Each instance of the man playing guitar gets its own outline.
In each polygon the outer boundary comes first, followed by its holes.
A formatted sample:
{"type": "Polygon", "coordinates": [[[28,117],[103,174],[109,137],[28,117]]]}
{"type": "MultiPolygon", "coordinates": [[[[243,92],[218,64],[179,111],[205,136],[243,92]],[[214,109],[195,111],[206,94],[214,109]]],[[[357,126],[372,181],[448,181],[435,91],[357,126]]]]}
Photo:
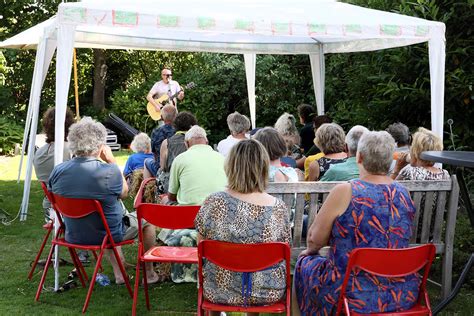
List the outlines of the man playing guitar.
{"type": "Polygon", "coordinates": [[[155,100],[166,94],[170,97],[169,103],[177,107],[177,102],[176,97],[172,99],[170,98],[177,93],[177,99],[181,101],[184,99],[184,92],[181,88],[178,82],[172,80],[172,73],[170,69],[164,68],[161,73],[162,80],[155,83],[147,95],[146,99],[155,107],[156,111],[160,111],[163,105],[155,101],[155,100]]]}

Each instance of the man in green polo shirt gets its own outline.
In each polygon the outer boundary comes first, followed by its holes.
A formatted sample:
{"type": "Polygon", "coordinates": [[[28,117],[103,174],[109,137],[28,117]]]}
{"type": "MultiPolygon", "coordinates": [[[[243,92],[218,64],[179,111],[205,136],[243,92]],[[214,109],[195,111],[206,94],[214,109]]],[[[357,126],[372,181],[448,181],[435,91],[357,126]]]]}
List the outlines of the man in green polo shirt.
{"type": "Polygon", "coordinates": [[[356,125],[348,132],[345,139],[346,145],[346,150],[348,154],[346,162],[338,164],[332,165],[329,169],[323,176],[319,181],[348,181],[359,177],[359,171],[356,160],[356,155],[357,151],[358,143],[361,137],[368,129],[360,125],[356,125]]]}
{"type": "Polygon", "coordinates": [[[215,192],[224,190],[227,183],[227,180],[224,169],[224,157],[209,146],[205,130],[195,124],[185,135],[185,140],[188,150],[176,157],[171,166],[168,193],[168,197],[169,201],[177,201],[179,205],[200,205],[208,195],[215,192]]]}

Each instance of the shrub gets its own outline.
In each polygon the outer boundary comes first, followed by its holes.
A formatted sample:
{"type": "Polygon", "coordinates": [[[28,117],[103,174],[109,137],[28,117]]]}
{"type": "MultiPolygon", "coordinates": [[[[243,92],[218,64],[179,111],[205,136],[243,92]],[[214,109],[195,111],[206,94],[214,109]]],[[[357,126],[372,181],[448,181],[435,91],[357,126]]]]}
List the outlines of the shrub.
{"type": "Polygon", "coordinates": [[[23,130],[20,126],[15,123],[10,121],[3,117],[0,117],[0,155],[12,155],[14,151],[15,145],[17,143],[21,143],[23,136],[23,130]]]}

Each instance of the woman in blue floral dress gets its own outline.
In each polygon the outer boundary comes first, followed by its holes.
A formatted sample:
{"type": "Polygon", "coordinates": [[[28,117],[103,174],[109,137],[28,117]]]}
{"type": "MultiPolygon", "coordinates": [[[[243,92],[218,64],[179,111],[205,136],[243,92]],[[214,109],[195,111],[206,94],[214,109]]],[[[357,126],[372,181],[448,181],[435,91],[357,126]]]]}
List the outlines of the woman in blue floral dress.
{"type": "MultiPolygon", "coordinates": [[[[390,179],[387,175],[390,166],[395,145],[391,136],[385,132],[367,132],[362,137],[359,143],[357,158],[360,171],[360,178],[337,186],[332,190],[310,228],[308,238],[308,248],[303,252],[296,265],[294,278],[297,303],[302,315],[330,315],[335,313],[350,251],[355,248],[364,247],[391,248],[403,248],[408,246],[412,230],[412,222],[415,211],[410,195],[404,187],[390,179]],[[318,251],[327,244],[330,248],[326,258],[318,255],[318,251]]],[[[388,312],[408,309],[417,301],[419,281],[417,275],[411,275],[404,278],[383,278],[360,271],[349,279],[347,294],[351,310],[361,313],[388,312]]]]}

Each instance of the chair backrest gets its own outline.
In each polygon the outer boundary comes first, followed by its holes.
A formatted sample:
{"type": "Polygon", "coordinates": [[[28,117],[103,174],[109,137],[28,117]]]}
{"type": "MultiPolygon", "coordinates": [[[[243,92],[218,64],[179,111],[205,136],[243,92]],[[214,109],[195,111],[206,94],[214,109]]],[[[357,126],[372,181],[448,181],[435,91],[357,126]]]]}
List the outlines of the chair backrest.
{"type": "Polygon", "coordinates": [[[155,181],[155,178],[148,178],[143,181],[137,194],[134,206],[137,212],[137,217],[139,220],[139,224],[141,224],[141,219],[145,219],[149,223],[161,228],[174,229],[179,229],[194,228],[194,220],[200,208],[199,205],[184,206],[174,205],[167,205],[148,203],[143,203],[143,196],[146,185],[151,181],[155,181]]]}
{"type": "Polygon", "coordinates": [[[202,240],[198,246],[198,251],[199,261],[202,267],[202,259],[205,258],[211,262],[227,270],[238,272],[253,272],[262,270],[284,260],[289,264],[290,260],[290,248],[288,244],[280,242],[263,243],[255,244],[241,244],[225,242],[213,240],[202,240]]]}
{"type": "Polygon", "coordinates": [[[52,198],[52,203],[56,210],[60,212],[63,216],[71,218],[79,218],[84,217],[92,213],[97,212],[103,214],[102,206],[99,201],[91,199],[70,198],[58,195],[51,192],[49,193],[52,198]]]}
{"type": "Polygon", "coordinates": [[[140,203],[136,209],[138,220],[144,219],[151,224],[161,228],[174,229],[194,228],[194,220],[200,208],[199,205],[186,206],[154,204],[148,203],[140,203]]]}
{"type": "Polygon", "coordinates": [[[52,202],[51,193],[48,191],[46,183],[42,181],[40,181],[40,183],[45,195],[51,204],[52,204],[52,202]]]}
{"type": "MultiPolygon", "coordinates": [[[[61,196],[50,192],[51,201],[54,209],[57,213],[57,217],[60,223],[61,230],[65,230],[61,216],[77,219],[81,218],[96,212],[98,213],[102,221],[102,223],[106,232],[103,243],[107,238],[109,243],[114,247],[115,243],[113,238],[105,216],[102,207],[101,203],[97,200],[90,199],[72,198],[61,196]]],[[[62,232],[58,231],[58,236],[62,232]]]]}
{"type": "Polygon", "coordinates": [[[432,244],[427,244],[415,247],[398,249],[364,248],[358,248],[351,251],[341,290],[341,296],[338,305],[338,312],[342,307],[343,299],[345,295],[345,291],[352,271],[356,268],[360,269],[374,275],[385,277],[403,277],[417,272],[424,268],[423,278],[419,289],[424,291],[430,268],[436,253],[436,247],[432,244]]]}

